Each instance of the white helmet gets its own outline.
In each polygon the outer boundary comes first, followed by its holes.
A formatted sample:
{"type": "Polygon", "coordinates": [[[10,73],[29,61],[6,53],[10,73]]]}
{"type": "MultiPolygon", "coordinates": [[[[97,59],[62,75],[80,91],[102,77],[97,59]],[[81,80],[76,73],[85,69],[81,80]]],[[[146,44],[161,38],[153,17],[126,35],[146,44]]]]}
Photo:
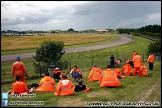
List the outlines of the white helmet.
{"type": "Polygon", "coordinates": [[[55,68],[55,70],[59,70],[59,68],[55,68]]]}

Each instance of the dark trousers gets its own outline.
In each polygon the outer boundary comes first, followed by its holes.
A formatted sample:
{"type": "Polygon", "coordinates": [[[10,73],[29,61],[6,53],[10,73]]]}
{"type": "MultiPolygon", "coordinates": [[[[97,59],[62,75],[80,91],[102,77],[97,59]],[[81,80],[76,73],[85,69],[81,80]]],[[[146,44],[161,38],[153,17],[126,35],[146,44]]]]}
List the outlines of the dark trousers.
{"type": "Polygon", "coordinates": [[[115,67],[114,61],[111,61],[110,63],[110,67],[112,68],[116,68],[115,67]]]}
{"type": "Polygon", "coordinates": [[[153,63],[149,63],[149,70],[153,70],[153,63]]]}

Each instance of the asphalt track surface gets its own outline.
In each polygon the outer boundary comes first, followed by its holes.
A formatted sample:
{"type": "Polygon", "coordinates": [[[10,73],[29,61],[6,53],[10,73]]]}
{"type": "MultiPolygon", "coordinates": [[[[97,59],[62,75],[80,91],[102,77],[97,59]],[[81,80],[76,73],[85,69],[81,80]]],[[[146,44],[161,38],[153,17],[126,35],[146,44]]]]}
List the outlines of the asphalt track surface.
{"type": "MultiPolygon", "coordinates": [[[[121,38],[117,41],[111,42],[104,44],[95,45],[83,47],[72,48],[68,48],[64,50],[65,52],[65,54],[72,53],[81,52],[93,50],[105,48],[116,46],[125,44],[133,41],[132,37],[129,35],[125,35],[127,36],[121,36],[121,38]]],[[[6,62],[11,62],[13,61],[14,63],[16,56],[20,56],[21,60],[22,60],[32,59],[33,57],[34,55],[35,57],[35,52],[31,53],[25,53],[19,54],[5,55],[1,56],[1,63],[6,62]]]]}

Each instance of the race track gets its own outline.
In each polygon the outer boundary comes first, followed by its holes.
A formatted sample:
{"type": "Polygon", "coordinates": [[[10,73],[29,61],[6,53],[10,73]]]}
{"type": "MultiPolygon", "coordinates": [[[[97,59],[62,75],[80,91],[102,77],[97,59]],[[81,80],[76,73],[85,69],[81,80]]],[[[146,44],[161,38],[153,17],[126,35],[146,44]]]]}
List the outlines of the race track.
{"type": "MultiPolygon", "coordinates": [[[[65,49],[65,54],[71,53],[80,52],[86,51],[99,49],[111,47],[120,45],[128,43],[133,41],[133,40],[130,35],[126,35],[128,36],[121,36],[121,37],[118,41],[106,43],[107,44],[102,44],[89,46],[83,47],[71,48],[65,49]]],[[[21,60],[22,60],[32,59],[33,57],[34,55],[35,57],[35,52],[31,53],[27,53],[17,54],[7,55],[1,56],[1,63],[6,62],[10,62],[15,61],[16,56],[20,56],[21,60]]]]}

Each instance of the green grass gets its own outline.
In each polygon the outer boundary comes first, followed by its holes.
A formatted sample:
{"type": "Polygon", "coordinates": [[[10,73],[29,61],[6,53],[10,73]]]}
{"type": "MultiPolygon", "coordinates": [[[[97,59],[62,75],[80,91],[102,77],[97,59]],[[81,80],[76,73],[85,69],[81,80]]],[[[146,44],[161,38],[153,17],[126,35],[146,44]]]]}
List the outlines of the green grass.
{"type": "MultiPolygon", "coordinates": [[[[138,37],[132,37],[136,40],[135,41],[127,44],[114,47],[91,51],[77,53],[71,54],[67,54],[62,57],[62,60],[66,60],[70,61],[71,59],[71,65],[72,69],[75,64],[82,70],[83,70],[83,77],[84,83],[87,87],[91,87],[93,89],[90,91],[85,93],[81,92],[80,93],[76,93],[72,96],[66,96],[56,97],[55,98],[54,93],[33,93],[36,94],[36,98],[9,98],[9,101],[13,100],[16,101],[44,101],[44,105],[41,105],[41,107],[75,107],[84,107],[84,102],[88,102],[99,101],[105,102],[122,101],[135,102],[142,101],[149,102],[147,101],[154,102],[161,102],[161,62],[159,61],[155,61],[154,66],[154,70],[153,70],[151,75],[147,77],[129,76],[123,79],[120,79],[122,86],[115,88],[100,88],[98,82],[88,82],[87,78],[89,74],[91,66],[92,66],[92,62],[102,69],[102,70],[106,69],[106,65],[109,64],[109,58],[112,53],[117,58],[122,58],[124,64],[124,59],[126,59],[130,58],[132,53],[134,50],[138,52],[141,55],[147,51],[147,47],[152,41],[138,37]]],[[[6,63],[1,63],[1,76],[1,81],[8,80],[14,80],[12,76],[11,75],[11,67],[13,62],[10,62],[6,63]],[[4,70],[5,72],[2,71],[4,70]]],[[[23,61],[26,66],[28,70],[28,74],[31,76],[37,75],[33,73],[32,66],[33,59],[29,60],[23,60],[23,61]]],[[[11,84],[13,83],[7,83],[9,84],[5,84],[1,85],[1,92],[5,92],[11,89],[11,84]]],[[[35,83],[39,83],[39,82],[41,78],[36,78],[38,79],[28,80],[27,78],[27,82],[28,84],[35,83]]],[[[147,66],[149,65],[146,61],[147,56],[143,56],[145,57],[143,64],[147,66]]],[[[70,66],[68,69],[62,70],[65,72],[69,72],[70,68],[70,66]]],[[[29,105],[25,107],[38,107],[38,105],[36,106],[34,105],[32,106],[29,105]]],[[[68,75],[71,80],[71,77],[68,73],[68,75]]],[[[76,82],[72,84],[76,85],[76,82]]],[[[19,106],[23,108],[23,105],[19,106]]]]}
{"type": "Polygon", "coordinates": [[[1,55],[16,54],[20,53],[24,53],[35,52],[35,47],[39,45],[43,40],[47,40],[49,39],[54,40],[58,40],[58,41],[62,40],[64,42],[65,46],[64,48],[71,48],[75,47],[88,46],[93,45],[106,43],[115,41],[119,39],[121,37],[118,37],[123,35],[111,34],[98,34],[90,35],[76,36],[76,34],[70,35],[69,34],[65,35],[61,34],[61,35],[54,36],[50,35],[38,37],[34,36],[30,37],[29,36],[25,36],[15,37],[17,36],[9,37],[2,37],[1,42],[2,42],[1,46],[2,50],[1,51],[1,55]]]}
{"type": "MultiPolygon", "coordinates": [[[[91,64],[95,64],[98,66],[102,68],[105,68],[109,62],[109,58],[111,54],[115,54],[113,55],[117,58],[120,58],[124,61],[121,63],[124,63],[131,57],[133,50],[136,50],[139,54],[143,56],[145,62],[148,56],[144,53],[147,51],[147,46],[153,41],[147,40],[149,39],[144,39],[140,37],[134,37],[135,41],[124,45],[116,46],[111,48],[107,48],[103,49],[90,51],[84,52],[80,52],[71,54],[67,54],[63,55],[62,59],[63,61],[66,60],[71,63],[68,68],[68,69],[63,70],[66,72],[70,71],[70,67],[71,69],[74,65],[78,65],[80,69],[87,70],[93,65],[91,64]],[[138,49],[141,48],[141,50],[138,49]]],[[[9,62],[5,63],[1,63],[1,73],[2,77],[1,78],[1,82],[11,81],[15,80],[11,77],[10,78],[11,72],[11,67],[13,63],[14,62],[9,62]]],[[[30,76],[36,76],[36,74],[32,71],[34,71],[33,64],[34,61],[36,61],[32,59],[30,60],[22,60],[24,63],[30,76]]]]}
{"type": "MultiPolygon", "coordinates": [[[[9,98],[9,101],[44,101],[44,106],[49,107],[69,107],[71,106],[76,107],[80,107],[84,106],[84,102],[88,102],[99,101],[105,102],[110,101],[110,102],[117,101],[121,101],[138,102],[139,100],[149,102],[147,101],[156,102],[161,102],[161,76],[161,72],[160,67],[161,69],[161,65],[160,61],[156,61],[155,64],[153,72],[152,70],[153,74],[151,76],[147,77],[142,77],[134,76],[136,77],[130,76],[123,79],[120,79],[120,81],[122,85],[121,87],[113,88],[100,88],[98,83],[96,82],[88,82],[87,80],[87,76],[89,72],[88,70],[86,74],[84,72],[84,84],[89,87],[92,87],[92,90],[88,92],[84,93],[80,92],[81,93],[76,93],[72,96],[68,96],[56,97],[55,98],[54,93],[33,93],[36,94],[36,98],[13,98],[9,98]],[[146,92],[150,89],[152,88],[153,85],[155,87],[148,97],[142,97],[145,96],[142,94],[147,94],[146,92]],[[143,99],[145,100],[140,100],[143,99]],[[62,102],[63,100],[63,104],[62,102]]],[[[2,90],[2,92],[11,89],[11,84],[6,84],[1,86],[2,90]]],[[[37,83],[39,82],[41,78],[37,79],[28,81],[29,85],[31,83],[37,83]]],[[[29,104],[28,107],[31,107],[29,104]]],[[[74,85],[76,84],[75,82],[74,85]]]]}

